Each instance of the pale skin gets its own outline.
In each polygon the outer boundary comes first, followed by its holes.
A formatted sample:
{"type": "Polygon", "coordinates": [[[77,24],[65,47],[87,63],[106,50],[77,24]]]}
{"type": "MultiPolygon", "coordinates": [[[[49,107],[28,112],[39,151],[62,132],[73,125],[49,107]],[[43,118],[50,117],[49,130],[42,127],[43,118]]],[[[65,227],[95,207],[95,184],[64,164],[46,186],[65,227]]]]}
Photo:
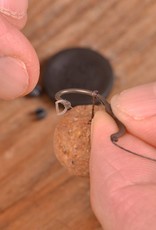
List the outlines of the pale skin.
{"type": "MultiPolygon", "coordinates": [[[[156,163],[139,157],[137,157],[113,146],[108,137],[117,130],[116,124],[110,116],[106,113],[97,113],[92,124],[92,147],[90,167],[91,177],[91,198],[93,210],[100,221],[104,229],[109,230],[113,230],[117,229],[122,230],[132,230],[136,229],[141,230],[152,230],[156,229],[156,163]]],[[[151,156],[155,157],[156,153],[156,124],[156,82],[130,89],[113,98],[111,103],[113,111],[120,121],[123,122],[129,131],[130,132],[119,139],[120,144],[140,154],[147,153],[151,156]]]]}
{"type": "Polygon", "coordinates": [[[25,95],[31,91],[35,86],[38,80],[39,74],[39,64],[37,56],[31,44],[26,38],[20,31],[24,26],[26,22],[27,17],[27,13],[28,1],[24,0],[0,0],[0,61],[0,88],[1,86],[0,94],[0,98],[5,99],[13,99],[25,95]]]}
{"type": "MultiPolygon", "coordinates": [[[[137,157],[123,151],[112,144],[109,138],[111,134],[116,132],[117,128],[115,123],[111,117],[106,113],[98,112],[92,122],[92,145],[90,166],[91,182],[91,202],[93,210],[102,225],[104,230],[156,230],[156,163],[148,160],[137,157]]],[[[14,99],[27,94],[34,88],[38,80],[39,74],[39,64],[37,56],[31,45],[20,31],[24,26],[26,22],[28,1],[24,0],[0,0],[0,70],[0,98],[7,100],[14,99]]],[[[146,153],[156,156],[156,82],[131,89],[113,98],[111,102],[112,108],[114,113],[121,122],[127,127],[129,134],[124,135],[119,141],[124,146],[139,153],[146,153]]]]}

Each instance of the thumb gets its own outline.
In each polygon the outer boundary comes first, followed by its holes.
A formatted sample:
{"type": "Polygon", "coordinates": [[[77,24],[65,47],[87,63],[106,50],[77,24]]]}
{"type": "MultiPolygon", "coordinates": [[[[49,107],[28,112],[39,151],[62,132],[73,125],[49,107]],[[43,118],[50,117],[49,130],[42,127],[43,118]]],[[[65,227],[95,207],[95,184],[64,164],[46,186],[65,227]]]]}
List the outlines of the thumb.
{"type": "MultiPolygon", "coordinates": [[[[147,201],[150,203],[149,210],[151,205],[152,206],[148,199],[144,198],[149,196],[150,192],[155,191],[156,187],[150,189],[147,185],[155,185],[156,177],[156,171],[155,162],[150,161],[133,155],[122,150],[113,145],[110,140],[110,135],[117,131],[117,127],[115,123],[108,114],[101,112],[97,112],[93,121],[92,126],[91,156],[90,163],[91,194],[91,201],[93,209],[97,217],[106,229],[123,229],[123,225],[132,220],[129,219],[135,220],[136,213],[140,213],[137,207],[144,208],[148,207],[147,201]]],[[[152,132],[146,132],[146,136],[141,134],[135,130],[135,128],[141,131],[141,125],[151,125],[150,130],[153,126],[152,122],[155,117],[146,112],[146,116],[144,116],[144,121],[136,120],[126,114],[122,115],[122,112],[113,107],[114,111],[116,112],[116,116],[128,127],[131,133],[127,133],[119,140],[121,145],[129,149],[133,148],[138,153],[147,153],[154,157],[156,149],[149,144],[143,141],[143,137],[148,139],[149,143],[148,133],[150,136],[152,132]],[[145,120],[149,116],[150,123],[145,124],[145,120]],[[133,135],[134,133],[138,133],[138,137],[133,135]],[[120,114],[120,119],[117,115],[120,114]]],[[[151,199],[156,196],[152,194],[151,199]]],[[[147,87],[153,87],[151,84],[147,87]]],[[[135,102],[131,104],[135,106],[135,102]]],[[[115,106],[115,100],[113,101],[115,106]]],[[[152,104],[153,99],[151,99],[152,104]]]]}
{"type": "Polygon", "coordinates": [[[120,94],[113,97],[111,103],[113,111],[116,116],[123,123],[124,123],[129,132],[156,147],[156,143],[155,139],[156,135],[156,130],[155,126],[156,122],[156,82],[152,83],[151,83],[144,85],[135,87],[124,91],[120,94]]]}

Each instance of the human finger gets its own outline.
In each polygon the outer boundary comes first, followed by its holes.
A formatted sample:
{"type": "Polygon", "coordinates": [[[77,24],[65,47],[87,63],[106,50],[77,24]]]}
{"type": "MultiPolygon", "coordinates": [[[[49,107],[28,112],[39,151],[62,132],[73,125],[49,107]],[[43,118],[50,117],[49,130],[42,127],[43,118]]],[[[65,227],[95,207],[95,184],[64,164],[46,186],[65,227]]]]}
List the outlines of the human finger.
{"type": "MultiPolygon", "coordinates": [[[[118,148],[111,143],[110,138],[110,134],[117,132],[117,126],[109,115],[105,113],[99,112],[95,116],[92,127],[92,141],[90,166],[91,194],[91,201],[93,209],[96,215],[102,224],[107,229],[116,229],[116,225],[120,222],[121,219],[126,221],[124,218],[125,213],[129,208],[129,204],[136,203],[138,198],[135,192],[134,194],[128,192],[132,192],[128,188],[132,188],[136,191],[134,186],[138,184],[154,184],[156,180],[156,163],[131,154],[124,151],[118,148]],[[131,196],[129,199],[128,194],[132,194],[131,196]],[[126,192],[124,194],[124,188],[126,192]],[[129,202],[126,202],[128,198],[129,202]]],[[[120,145],[132,150],[134,149],[137,153],[148,153],[150,156],[155,157],[155,149],[136,137],[129,134],[125,134],[119,141],[120,145]]],[[[117,229],[121,229],[123,222],[121,221],[121,225],[117,229]]],[[[127,218],[132,215],[130,214],[127,218]]]]}
{"type": "Polygon", "coordinates": [[[27,12],[28,4],[28,0],[0,0],[0,11],[1,15],[3,15],[9,22],[15,26],[20,29],[23,28],[26,22],[27,18],[27,12]]]}
{"type": "Polygon", "coordinates": [[[29,42],[21,32],[7,21],[4,17],[0,16],[0,73],[0,98],[5,99],[13,99],[17,97],[22,96],[30,92],[35,86],[38,80],[39,74],[39,64],[37,56],[33,48],[29,42]]]}
{"type": "Polygon", "coordinates": [[[124,123],[127,128],[129,132],[135,135],[151,145],[156,146],[156,140],[155,142],[156,132],[156,125],[155,127],[156,121],[156,82],[155,82],[144,85],[135,87],[124,91],[120,94],[113,97],[111,101],[111,105],[114,113],[122,123],[124,123]]]}

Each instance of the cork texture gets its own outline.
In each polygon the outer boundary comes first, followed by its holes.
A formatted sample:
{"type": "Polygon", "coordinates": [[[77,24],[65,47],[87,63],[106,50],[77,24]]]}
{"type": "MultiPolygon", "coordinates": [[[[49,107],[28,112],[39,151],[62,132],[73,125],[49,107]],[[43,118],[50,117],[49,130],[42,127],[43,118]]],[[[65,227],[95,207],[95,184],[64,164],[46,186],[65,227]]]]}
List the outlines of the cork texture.
{"type": "MultiPolygon", "coordinates": [[[[91,124],[92,108],[91,104],[86,106],[77,106],[72,109],[65,114],[61,119],[57,125],[55,129],[54,136],[54,151],[56,155],[57,158],[64,167],[67,168],[70,173],[74,175],[81,176],[88,176],[89,174],[89,163],[91,147],[90,139],[91,131],[91,124]]],[[[98,111],[100,108],[97,106],[95,106],[95,111],[98,111]]]]}

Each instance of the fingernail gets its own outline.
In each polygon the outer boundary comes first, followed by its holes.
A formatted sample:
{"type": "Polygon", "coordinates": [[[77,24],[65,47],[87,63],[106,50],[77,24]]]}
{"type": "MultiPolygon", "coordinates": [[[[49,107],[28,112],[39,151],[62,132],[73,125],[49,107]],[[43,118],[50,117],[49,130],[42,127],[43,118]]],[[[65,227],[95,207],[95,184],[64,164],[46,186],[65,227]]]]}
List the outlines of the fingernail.
{"type": "Polygon", "coordinates": [[[8,16],[10,16],[17,19],[21,19],[22,18],[26,15],[28,6],[28,0],[1,0],[0,3],[0,12],[8,16]]]}
{"type": "Polygon", "coordinates": [[[25,64],[21,61],[17,59],[10,57],[4,57],[0,58],[0,84],[1,88],[0,93],[0,98],[5,99],[12,99],[21,96],[26,92],[28,85],[29,79],[25,64]]]}
{"type": "Polygon", "coordinates": [[[112,107],[117,109],[121,112],[124,113],[129,116],[136,120],[140,120],[148,118],[156,115],[156,82],[152,83],[136,87],[123,91],[121,94],[117,95],[114,96],[111,101],[112,107]]]}

